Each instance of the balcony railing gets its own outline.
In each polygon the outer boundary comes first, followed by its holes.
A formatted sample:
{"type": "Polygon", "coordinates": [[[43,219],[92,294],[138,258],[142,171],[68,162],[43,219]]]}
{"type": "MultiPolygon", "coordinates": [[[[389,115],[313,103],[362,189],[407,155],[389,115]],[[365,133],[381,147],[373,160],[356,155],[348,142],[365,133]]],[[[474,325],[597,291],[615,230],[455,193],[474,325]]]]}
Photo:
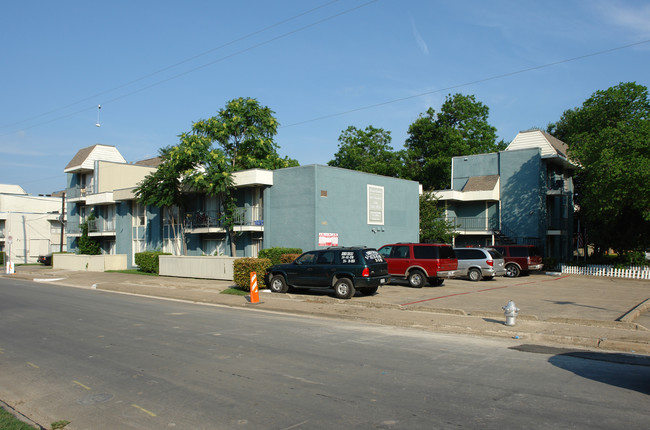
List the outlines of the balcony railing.
{"type": "Polygon", "coordinates": [[[498,219],[495,215],[490,217],[450,217],[446,219],[449,222],[454,226],[454,230],[461,233],[474,232],[483,232],[498,229],[498,219]]]}
{"type": "MultiPolygon", "coordinates": [[[[200,211],[187,214],[186,227],[190,229],[201,228],[224,228],[223,213],[218,211],[200,211]]],[[[255,206],[256,207],[241,208],[237,208],[234,218],[234,224],[238,226],[263,226],[262,212],[262,208],[255,206]]]]}
{"type": "Polygon", "coordinates": [[[115,219],[104,219],[100,218],[98,219],[88,220],[88,229],[89,233],[115,233],[115,219]]]}

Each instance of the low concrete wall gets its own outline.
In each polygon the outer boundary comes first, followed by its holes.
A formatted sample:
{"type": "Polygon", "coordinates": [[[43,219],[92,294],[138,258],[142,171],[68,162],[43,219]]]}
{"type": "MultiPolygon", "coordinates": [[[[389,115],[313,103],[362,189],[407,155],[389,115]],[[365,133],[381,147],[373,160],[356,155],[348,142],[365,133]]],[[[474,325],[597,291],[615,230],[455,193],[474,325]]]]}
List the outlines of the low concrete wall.
{"type": "Polygon", "coordinates": [[[81,271],[103,272],[109,270],[127,270],[127,257],[125,254],[109,255],[87,255],[65,254],[58,254],[56,253],[52,255],[52,262],[53,268],[66,270],[81,271]]]}
{"type": "Polygon", "coordinates": [[[159,255],[159,273],[161,276],[184,277],[206,279],[212,279],[233,281],[234,277],[233,264],[235,258],[231,257],[203,256],[181,256],[159,255]]]}

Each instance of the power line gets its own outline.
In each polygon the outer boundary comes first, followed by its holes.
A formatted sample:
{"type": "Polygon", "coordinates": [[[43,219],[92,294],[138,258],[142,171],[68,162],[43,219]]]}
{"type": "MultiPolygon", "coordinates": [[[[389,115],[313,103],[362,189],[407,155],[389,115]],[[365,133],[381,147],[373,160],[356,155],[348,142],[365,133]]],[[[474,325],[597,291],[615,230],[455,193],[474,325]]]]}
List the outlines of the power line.
{"type": "Polygon", "coordinates": [[[472,81],[408,96],[356,108],[315,118],[310,119],[279,127],[280,128],[286,128],[331,118],[386,105],[441,92],[490,81],[545,68],[604,54],[648,43],[650,39],[621,46],[587,54],[523,69],[516,71],[504,73],[472,81]]]}
{"type": "MultiPolygon", "coordinates": [[[[98,93],[61,107],[49,111],[30,118],[2,126],[0,128],[6,128],[37,119],[109,93],[141,81],[226,47],[306,15],[330,5],[341,0],[333,0],[316,7],[278,22],[271,25],[198,54],[118,86],[98,93]]],[[[103,102],[104,105],[130,96],[204,68],[217,63],[236,56],[286,37],[367,6],[380,0],[371,0],[359,5],[345,10],[312,23],[243,49],[231,54],[198,66],[128,93],[113,98],[103,102]]],[[[28,129],[58,121],[95,108],[87,107],[31,126],[22,129],[28,129]]],[[[0,135],[5,136],[11,133],[0,135]]]]}

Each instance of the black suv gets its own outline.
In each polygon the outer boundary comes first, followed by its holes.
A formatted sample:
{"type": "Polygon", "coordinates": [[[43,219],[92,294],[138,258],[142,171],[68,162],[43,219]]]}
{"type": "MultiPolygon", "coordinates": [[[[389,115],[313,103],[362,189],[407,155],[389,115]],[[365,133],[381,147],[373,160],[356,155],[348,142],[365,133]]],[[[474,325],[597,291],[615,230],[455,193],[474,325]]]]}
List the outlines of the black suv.
{"type": "Polygon", "coordinates": [[[379,286],[391,282],[387,264],[375,249],[362,247],[343,247],[339,248],[330,248],[305,252],[289,264],[274,265],[268,268],[266,274],[266,282],[272,292],[279,293],[285,293],[291,288],[328,289],[333,288],[337,298],[348,299],[352,297],[357,290],[364,295],[370,295],[375,294],[379,286]]]}

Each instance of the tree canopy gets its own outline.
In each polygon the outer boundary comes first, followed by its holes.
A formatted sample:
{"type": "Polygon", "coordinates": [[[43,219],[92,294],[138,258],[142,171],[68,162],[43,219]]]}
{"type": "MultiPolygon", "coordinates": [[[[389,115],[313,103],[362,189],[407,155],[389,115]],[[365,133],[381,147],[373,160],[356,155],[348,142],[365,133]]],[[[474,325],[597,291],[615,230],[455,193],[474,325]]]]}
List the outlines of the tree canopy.
{"type": "Polygon", "coordinates": [[[632,82],[624,83],[596,92],[579,107],[565,111],[560,120],[547,128],[550,133],[567,143],[570,157],[580,165],[576,180],[576,200],[580,207],[580,214],[587,226],[590,241],[603,249],[612,248],[619,251],[647,248],[650,244],[650,146],[650,104],[647,87],[632,82]]]}
{"type": "Polygon", "coordinates": [[[236,238],[233,228],[235,220],[236,200],[234,196],[232,173],[236,171],[254,168],[274,169],[298,165],[297,161],[287,158],[281,158],[276,151],[278,147],[273,138],[277,132],[278,121],[272,116],[274,112],[267,107],[261,106],[257,100],[249,98],[239,98],[230,101],[213,117],[195,122],[190,133],[181,133],[179,145],[162,148],[159,152],[162,161],[158,168],[141,182],[134,193],[140,203],[157,207],[178,207],[183,209],[187,191],[194,191],[221,198],[223,210],[221,222],[229,232],[232,256],[234,256],[236,238]]]}
{"type": "Polygon", "coordinates": [[[505,149],[504,142],[496,143],[496,128],[490,125],[487,120],[489,111],[488,107],[477,101],[473,95],[454,94],[448,95],[438,114],[431,107],[415,121],[408,129],[409,136],[405,144],[406,151],[405,162],[407,177],[420,182],[425,190],[448,188],[451,181],[451,159],[455,156],[468,155],[492,152],[505,149]]]}
{"type": "Polygon", "coordinates": [[[400,177],[402,168],[401,152],[394,152],[390,145],[391,141],[390,131],[386,131],[380,128],[376,128],[370,125],[364,131],[351,125],[339,135],[339,149],[332,160],[327,165],[387,176],[400,177]]]}

